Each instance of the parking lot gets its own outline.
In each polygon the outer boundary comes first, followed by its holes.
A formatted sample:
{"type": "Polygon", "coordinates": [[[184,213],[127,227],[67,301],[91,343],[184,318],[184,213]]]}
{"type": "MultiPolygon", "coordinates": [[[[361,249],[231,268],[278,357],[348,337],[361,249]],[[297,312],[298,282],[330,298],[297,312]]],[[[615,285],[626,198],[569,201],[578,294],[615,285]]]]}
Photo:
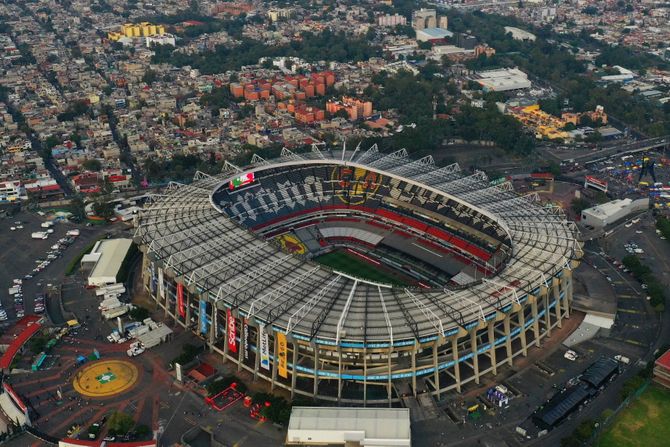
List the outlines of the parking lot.
{"type": "Polygon", "coordinates": [[[36,294],[45,292],[48,284],[55,284],[61,281],[68,263],[72,258],[78,254],[93,240],[100,235],[103,230],[98,227],[88,227],[66,223],[55,223],[52,228],[54,233],[48,235],[48,239],[34,239],[30,236],[33,232],[46,231],[40,226],[46,220],[32,213],[22,212],[11,218],[0,219],[0,244],[3,248],[3,267],[0,271],[0,285],[5,291],[0,295],[8,320],[1,322],[5,326],[12,323],[17,317],[14,298],[7,293],[8,289],[14,285],[14,279],[20,279],[24,310],[26,314],[35,312],[35,300],[36,294]],[[33,272],[38,265],[37,260],[48,261],[48,253],[58,240],[66,237],[67,230],[79,229],[80,234],[69,247],[62,249],[60,257],[51,258],[40,272],[33,272]],[[25,277],[31,274],[32,278],[25,277]],[[10,229],[15,226],[15,231],[10,229]]]}

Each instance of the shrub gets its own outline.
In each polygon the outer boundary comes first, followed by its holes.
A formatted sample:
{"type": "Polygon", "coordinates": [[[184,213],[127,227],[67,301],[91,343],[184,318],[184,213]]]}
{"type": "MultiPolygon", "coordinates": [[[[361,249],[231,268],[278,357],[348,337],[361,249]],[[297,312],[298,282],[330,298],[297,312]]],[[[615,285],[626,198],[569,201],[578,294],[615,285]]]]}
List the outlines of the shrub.
{"type": "Polygon", "coordinates": [[[125,413],[119,411],[112,413],[107,422],[109,429],[109,433],[116,435],[124,435],[128,433],[135,425],[133,418],[129,415],[125,413]]]}
{"type": "Polygon", "coordinates": [[[206,387],[209,397],[217,394],[229,387],[233,383],[237,383],[237,390],[243,393],[247,391],[247,386],[236,377],[237,376],[225,376],[219,380],[215,380],[209,383],[206,387]]]}

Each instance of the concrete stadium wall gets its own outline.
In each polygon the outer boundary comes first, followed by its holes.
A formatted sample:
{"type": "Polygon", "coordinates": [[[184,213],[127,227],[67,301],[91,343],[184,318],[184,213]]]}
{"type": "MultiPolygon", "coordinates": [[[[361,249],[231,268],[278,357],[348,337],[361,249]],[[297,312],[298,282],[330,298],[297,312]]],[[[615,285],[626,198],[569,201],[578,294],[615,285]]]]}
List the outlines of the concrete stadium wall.
{"type": "MultiPolygon", "coordinates": [[[[400,401],[401,390],[409,386],[410,392],[416,395],[418,390],[426,389],[437,398],[448,392],[461,392],[463,385],[472,382],[479,384],[484,375],[496,375],[501,366],[511,366],[516,356],[527,356],[530,345],[540,347],[543,339],[551,336],[553,328],[561,327],[564,319],[570,316],[573,293],[572,270],[566,267],[556,276],[547,280],[546,284],[508,304],[495,313],[477,321],[452,326],[443,336],[431,341],[396,341],[393,346],[376,346],[372,344],[358,347],[351,343],[342,342],[337,346],[295,334],[287,334],[288,347],[287,352],[288,374],[286,378],[280,377],[274,359],[278,346],[271,325],[266,326],[270,341],[270,371],[260,369],[256,347],[260,344],[258,325],[253,321],[249,321],[249,357],[244,360],[241,337],[244,315],[240,315],[237,309],[232,309],[239,339],[237,353],[230,352],[226,340],[226,308],[214,308],[207,317],[210,321],[208,333],[204,334],[211,351],[220,354],[222,362],[232,362],[253,375],[255,380],[269,381],[271,391],[279,387],[290,391],[292,397],[298,395],[333,402],[351,404],[392,404],[400,401]]],[[[165,317],[197,333],[200,325],[189,322],[200,321],[198,293],[184,286],[185,316],[179,314],[173,291],[180,280],[169,269],[163,272],[165,296],[159,296],[159,287],[153,284],[156,276],[151,271],[150,263],[145,254],[143,258],[143,282],[148,292],[165,313],[165,317]]]]}

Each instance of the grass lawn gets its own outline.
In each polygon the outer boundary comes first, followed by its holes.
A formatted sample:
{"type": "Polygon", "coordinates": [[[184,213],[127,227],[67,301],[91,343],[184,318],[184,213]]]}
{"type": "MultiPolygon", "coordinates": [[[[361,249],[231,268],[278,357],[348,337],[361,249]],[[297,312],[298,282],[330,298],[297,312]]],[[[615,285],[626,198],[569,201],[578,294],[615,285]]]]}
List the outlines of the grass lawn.
{"type": "Polygon", "coordinates": [[[375,282],[397,285],[409,285],[401,277],[389,272],[381,267],[368,262],[361,258],[344,250],[339,250],[314,258],[314,260],[335,270],[357,277],[369,280],[375,282]]]}
{"type": "Polygon", "coordinates": [[[670,391],[656,386],[650,385],[640,397],[626,409],[622,411],[609,429],[601,438],[598,447],[630,447],[643,446],[648,447],[670,445],[670,391]]]}

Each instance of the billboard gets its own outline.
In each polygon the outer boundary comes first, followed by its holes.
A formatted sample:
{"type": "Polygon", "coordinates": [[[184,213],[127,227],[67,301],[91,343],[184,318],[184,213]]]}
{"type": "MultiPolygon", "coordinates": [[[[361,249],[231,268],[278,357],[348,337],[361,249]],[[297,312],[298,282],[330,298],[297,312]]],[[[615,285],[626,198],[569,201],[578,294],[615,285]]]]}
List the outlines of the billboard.
{"type": "Polygon", "coordinates": [[[254,182],[255,177],[253,172],[249,172],[232,179],[229,183],[229,189],[231,191],[254,182]]]}
{"type": "Polygon", "coordinates": [[[232,313],[231,309],[227,309],[227,340],[229,351],[233,353],[237,353],[236,334],[236,325],[235,318],[232,313]]]}
{"type": "Polygon", "coordinates": [[[184,287],[182,283],[177,283],[177,306],[179,314],[183,317],[185,316],[184,294],[184,287]]]}
{"type": "Polygon", "coordinates": [[[608,182],[597,178],[592,176],[585,176],[585,184],[589,184],[594,186],[595,187],[600,188],[606,190],[608,186],[608,182]]]}
{"type": "Polygon", "coordinates": [[[277,331],[277,346],[278,368],[278,372],[281,377],[286,378],[288,377],[287,362],[287,342],[285,334],[277,331]]]}
{"type": "Polygon", "coordinates": [[[243,318],[242,321],[243,324],[242,329],[242,339],[241,343],[243,352],[243,359],[248,361],[249,357],[249,327],[247,318],[243,318]]]}
{"type": "Polygon", "coordinates": [[[206,334],[209,328],[208,324],[207,311],[207,301],[202,298],[199,302],[199,313],[200,327],[200,331],[202,334],[206,334]]]}
{"type": "Polygon", "coordinates": [[[262,324],[258,328],[259,333],[260,355],[260,367],[268,371],[270,370],[269,345],[269,337],[262,324]]]}

